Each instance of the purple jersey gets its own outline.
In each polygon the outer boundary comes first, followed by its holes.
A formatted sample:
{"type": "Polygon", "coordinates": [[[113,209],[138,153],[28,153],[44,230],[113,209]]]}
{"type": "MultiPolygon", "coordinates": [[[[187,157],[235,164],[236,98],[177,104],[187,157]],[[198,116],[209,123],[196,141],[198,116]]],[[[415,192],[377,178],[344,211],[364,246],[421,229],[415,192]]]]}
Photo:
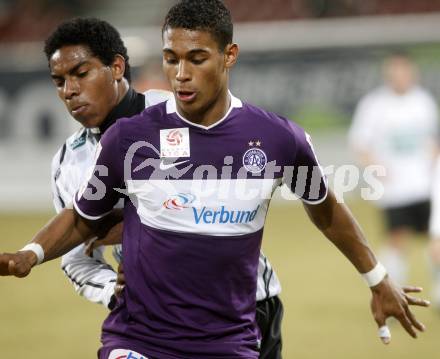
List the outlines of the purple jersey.
{"type": "Polygon", "coordinates": [[[177,113],[174,99],[152,107],[129,119],[121,119],[104,134],[98,151],[94,175],[77,194],[74,203],[76,209],[84,218],[97,219],[111,211],[123,192],[128,195],[124,209],[123,257],[126,286],[122,297],[103,325],[102,340],[106,348],[129,348],[152,358],[258,358],[259,332],[255,323],[257,267],[265,218],[273,191],[285,181],[302,200],[318,203],[326,197],[327,186],[313,151],[310,140],[303,130],[291,121],[242,102],[231,95],[231,108],[222,120],[208,127],[191,123],[177,113]]]}

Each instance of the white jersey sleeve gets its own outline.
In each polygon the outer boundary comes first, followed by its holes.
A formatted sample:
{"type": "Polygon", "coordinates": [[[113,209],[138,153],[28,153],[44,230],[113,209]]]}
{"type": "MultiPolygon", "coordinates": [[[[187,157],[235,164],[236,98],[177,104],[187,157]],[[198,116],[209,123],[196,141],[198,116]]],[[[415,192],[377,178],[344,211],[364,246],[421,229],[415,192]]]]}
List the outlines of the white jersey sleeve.
{"type": "Polygon", "coordinates": [[[262,251],[260,252],[258,270],[257,287],[256,300],[261,301],[277,295],[281,293],[281,285],[279,280],[276,274],[267,258],[262,251]]]}
{"type": "MultiPolygon", "coordinates": [[[[116,274],[112,267],[106,262],[103,255],[104,251],[103,246],[93,251],[93,257],[90,257],[85,254],[85,246],[83,243],[62,257],[61,266],[63,271],[73,285],[76,292],[91,302],[100,303],[108,308],[114,293],[114,287],[116,280],[116,274]]],[[[89,159],[92,160],[95,147],[96,147],[96,140],[85,131],[81,130],[70,137],[59,151],[57,152],[52,161],[52,185],[53,201],[56,212],[58,213],[70,203],[89,165],[89,159]]]]}
{"type": "Polygon", "coordinates": [[[65,144],[55,155],[52,160],[51,169],[51,187],[52,191],[53,203],[55,210],[58,214],[65,206],[65,198],[63,198],[59,187],[57,182],[59,178],[60,172],[60,162],[61,154],[65,148],[65,144]]]}
{"type": "Polygon", "coordinates": [[[63,271],[73,285],[76,292],[90,301],[95,303],[99,303],[109,308],[114,291],[114,287],[116,282],[116,273],[113,269],[105,260],[103,255],[104,251],[104,247],[100,247],[94,250],[92,258],[84,254],[85,246],[81,244],[62,257],[61,266],[63,271]]]}

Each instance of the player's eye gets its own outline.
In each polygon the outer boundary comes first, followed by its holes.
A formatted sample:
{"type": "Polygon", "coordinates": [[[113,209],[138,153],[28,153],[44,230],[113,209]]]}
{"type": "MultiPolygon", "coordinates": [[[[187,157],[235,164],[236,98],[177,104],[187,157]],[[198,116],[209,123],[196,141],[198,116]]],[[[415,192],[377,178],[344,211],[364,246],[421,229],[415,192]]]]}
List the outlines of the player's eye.
{"type": "Polygon", "coordinates": [[[79,72],[78,75],[79,78],[83,78],[87,76],[88,75],[88,71],[81,71],[83,72],[79,72]]]}
{"type": "Polygon", "coordinates": [[[196,65],[199,65],[205,62],[206,60],[206,58],[194,58],[196,59],[192,59],[191,62],[196,65]]]}
{"type": "Polygon", "coordinates": [[[53,81],[56,87],[60,87],[64,86],[64,81],[65,83],[64,79],[60,79],[62,78],[58,79],[54,79],[53,81]]]}
{"type": "Polygon", "coordinates": [[[177,64],[178,62],[176,58],[165,58],[165,62],[168,64],[173,65],[177,64]]]}

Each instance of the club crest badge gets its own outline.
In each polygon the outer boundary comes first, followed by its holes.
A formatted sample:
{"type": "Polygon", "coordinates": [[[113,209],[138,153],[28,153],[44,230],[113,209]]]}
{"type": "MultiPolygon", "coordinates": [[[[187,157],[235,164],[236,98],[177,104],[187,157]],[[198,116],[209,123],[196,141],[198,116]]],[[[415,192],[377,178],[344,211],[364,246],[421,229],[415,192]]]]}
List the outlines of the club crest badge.
{"type": "Polygon", "coordinates": [[[252,173],[259,173],[263,171],[266,166],[267,162],[267,157],[264,151],[259,148],[251,148],[247,150],[243,156],[243,165],[246,169],[248,171],[252,173]]]}

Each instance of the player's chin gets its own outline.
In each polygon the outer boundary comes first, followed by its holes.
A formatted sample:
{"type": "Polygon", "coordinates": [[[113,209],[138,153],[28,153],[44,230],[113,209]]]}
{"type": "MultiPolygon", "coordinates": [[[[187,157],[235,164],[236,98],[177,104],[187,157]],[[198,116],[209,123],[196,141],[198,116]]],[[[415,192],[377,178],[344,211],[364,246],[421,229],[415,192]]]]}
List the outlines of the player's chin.
{"type": "Polygon", "coordinates": [[[194,113],[198,113],[202,110],[204,106],[203,105],[199,99],[195,99],[192,101],[179,101],[178,99],[179,106],[184,112],[190,114],[194,113]]]}
{"type": "Polygon", "coordinates": [[[185,102],[179,101],[179,106],[186,112],[192,112],[197,108],[197,104],[196,104],[193,102],[185,102]]]}
{"type": "Polygon", "coordinates": [[[102,120],[94,117],[87,116],[73,116],[75,119],[77,121],[83,126],[87,128],[92,128],[99,127],[102,122],[102,120]]]}

